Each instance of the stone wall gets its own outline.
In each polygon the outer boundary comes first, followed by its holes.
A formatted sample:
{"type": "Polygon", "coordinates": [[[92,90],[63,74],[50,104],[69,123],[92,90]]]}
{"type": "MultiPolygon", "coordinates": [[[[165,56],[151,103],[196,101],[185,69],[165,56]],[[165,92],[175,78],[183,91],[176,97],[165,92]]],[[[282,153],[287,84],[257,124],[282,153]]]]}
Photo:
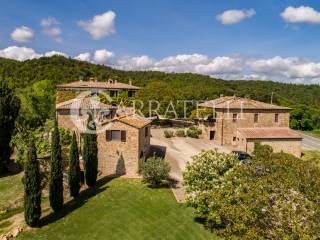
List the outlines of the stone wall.
{"type": "Polygon", "coordinates": [[[254,143],[258,141],[259,142],[263,145],[268,145],[272,147],[274,152],[279,152],[283,151],[283,152],[292,154],[300,159],[301,155],[301,139],[247,139],[240,134],[238,134],[236,148],[239,150],[247,152],[250,154],[254,151],[254,143]]]}
{"type": "MultiPolygon", "coordinates": [[[[145,138],[145,128],[139,129],[117,121],[114,121],[110,129],[107,130],[121,130],[126,131],[126,142],[118,141],[107,141],[106,136],[106,131],[100,132],[97,134],[98,150],[98,169],[100,175],[116,175],[118,176],[123,175],[127,177],[138,177],[137,170],[138,172],[138,162],[141,154],[146,157],[149,153],[150,143],[150,125],[146,126],[148,129],[148,136],[145,138]]],[[[70,115],[57,113],[57,117],[58,125],[72,131],[76,131],[78,138],[78,142],[80,145],[80,132],[73,122],[70,115]]],[[[87,116],[81,116],[80,119],[86,122],[87,116]]]]}
{"type": "Polygon", "coordinates": [[[233,137],[236,137],[238,127],[239,128],[267,127],[289,127],[289,121],[290,115],[288,111],[270,110],[244,110],[241,112],[238,110],[228,110],[230,111],[216,110],[216,124],[215,122],[216,129],[215,137],[214,139],[217,144],[224,145],[231,145],[235,146],[236,144],[233,137]],[[258,116],[258,121],[256,124],[254,121],[254,116],[257,112],[258,116]],[[237,114],[236,122],[233,122],[233,114],[237,114]],[[278,114],[278,122],[275,122],[275,114],[278,114]]]}

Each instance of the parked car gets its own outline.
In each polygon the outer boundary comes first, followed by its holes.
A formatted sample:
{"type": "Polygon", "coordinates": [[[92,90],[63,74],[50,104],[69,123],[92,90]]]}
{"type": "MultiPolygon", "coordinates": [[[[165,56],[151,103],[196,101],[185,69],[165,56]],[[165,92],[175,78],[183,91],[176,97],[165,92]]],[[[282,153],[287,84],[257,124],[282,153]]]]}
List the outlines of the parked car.
{"type": "Polygon", "coordinates": [[[231,152],[236,155],[237,155],[239,160],[241,161],[250,160],[251,158],[251,157],[247,152],[241,151],[235,151],[237,150],[231,152]]]}

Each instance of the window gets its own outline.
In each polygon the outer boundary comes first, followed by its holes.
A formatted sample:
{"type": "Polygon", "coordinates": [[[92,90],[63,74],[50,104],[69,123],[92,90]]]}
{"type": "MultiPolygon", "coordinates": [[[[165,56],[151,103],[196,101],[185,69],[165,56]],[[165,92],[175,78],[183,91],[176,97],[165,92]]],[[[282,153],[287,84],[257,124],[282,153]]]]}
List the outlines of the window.
{"type": "Polygon", "coordinates": [[[234,135],[233,139],[234,143],[236,141],[236,137],[234,135]]]}
{"type": "Polygon", "coordinates": [[[114,130],[107,130],[106,133],[106,140],[109,141],[119,141],[126,142],[126,131],[114,130]]]}
{"type": "Polygon", "coordinates": [[[146,138],[149,134],[149,128],[147,127],[145,127],[145,136],[146,138]]]}
{"type": "Polygon", "coordinates": [[[258,121],[258,114],[256,112],[254,115],[254,123],[257,123],[258,121]]]}
{"type": "Polygon", "coordinates": [[[237,114],[235,112],[233,115],[233,123],[237,122],[237,114]]]}
{"type": "Polygon", "coordinates": [[[279,114],[277,113],[276,112],[274,121],[277,123],[278,123],[279,119],[279,114]]]}

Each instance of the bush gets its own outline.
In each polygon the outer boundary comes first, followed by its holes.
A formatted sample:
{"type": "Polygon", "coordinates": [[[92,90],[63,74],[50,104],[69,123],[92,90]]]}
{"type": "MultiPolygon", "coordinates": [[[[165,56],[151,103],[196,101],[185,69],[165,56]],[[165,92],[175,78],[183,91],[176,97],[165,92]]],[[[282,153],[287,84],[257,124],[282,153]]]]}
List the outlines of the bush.
{"type": "Polygon", "coordinates": [[[186,133],[185,130],[177,130],[175,134],[177,137],[186,137],[186,133]]]}
{"type": "Polygon", "coordinates": [[[194,127],[196,126],[191,126],[187,131],[186,135],[189,137],[194,138],[200,138],[198,137],[202,134],[202,130],[198,128],[194,127]]]}
{"type": "Polygon", "coordinates": [[[165,130],[164,133],[164,135],[166,138],[170,138],[174,137],[174,132],[170,130],[165,130]]]}
{"type": "Polygon", "coordinates": [[[292,155],[283,153],[273,153],[269,146],[256,144],[254,156],[248,163],[241,163],[235,164],[237,160],[210,151],[202,153],[195,157],[192,164],[188,164],[184,176],[184,182],[187,195],[187,202],[196,209],[197,215],[203,219],[207,227],[215,231],[218,235],[227,239],[316,239],[320,237],[320,232],[318,227],[320,223],[320,209],[319,205],[320,197],[320,170],[314,161],[302,161],[292,155]]]}
{"type": "Polygon", "coordinates": [[[147,161],[141,162],[141,173],[145,182],[149,183],[151,186],[156,187],[160,185],[163,181],[167,179],[169,175],[170,169],[169,163],[167,162],[162,158],[155,157],[151,157],[146,160],[147,161]]]}

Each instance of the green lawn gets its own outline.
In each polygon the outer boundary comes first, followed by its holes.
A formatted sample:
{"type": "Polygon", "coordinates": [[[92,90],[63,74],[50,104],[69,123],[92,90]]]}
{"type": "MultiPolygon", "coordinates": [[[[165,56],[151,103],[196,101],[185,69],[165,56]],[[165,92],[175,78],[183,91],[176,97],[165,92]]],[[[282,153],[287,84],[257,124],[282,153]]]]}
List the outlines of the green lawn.
{"type": "Polygon", "coordinates": [[[20,173],[18,174],[2,177],[0,177],[0,210],[6,209],[7,208],[16,202],[23,199],[23,185],[21,180],[24,173],[20,173]]]}
{"type": "Polygon", "coordinates": [[[311,131],[300,131],[305,134],[316,138],[320,138],[320,130],[315,130],[311,131]]]}
{"type": "Polygon", "coordinates": [[[161,239],[177,239],[186,240],[217,239],[215,236],[194,220],[193,210],[182,204],[177,203],[170,189],[166,188],[156,189],[151,189],[142,184],[140,180],[120,179],[114,179],[110,181],[106,179],[95,188],[95,189],[84,191],[78,201],[68,203],[60,215],[52,215],[42,220],[42,227],[32,231],[22,233],[17,239],[58,240],[86,240],[90,239],[97,240],[120,240],[124,239],[137,240],[148,239],[146,240],[161,239]]]}
{"type": "Polygon", "coordinates": [[[309,150],[307,151],[303,151],[302,158],[303,159],[309,160],[313,160],[316,161],[319,166],[320,166],[320,151],[313,150],[309,150]]]}

